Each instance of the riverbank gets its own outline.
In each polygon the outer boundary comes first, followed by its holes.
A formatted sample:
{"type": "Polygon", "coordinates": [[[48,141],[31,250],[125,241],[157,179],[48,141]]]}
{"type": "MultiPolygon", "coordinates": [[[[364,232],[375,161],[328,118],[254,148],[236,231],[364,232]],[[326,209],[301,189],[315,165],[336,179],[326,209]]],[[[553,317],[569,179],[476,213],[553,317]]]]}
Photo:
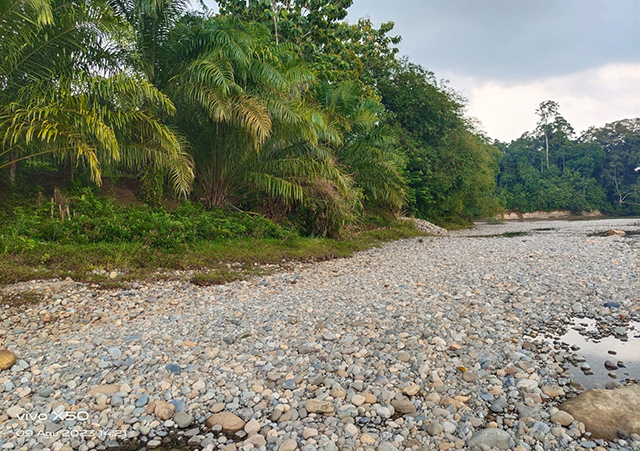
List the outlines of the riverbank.
{"type": "Polygon", "coordinates": [[[563,210],[556,211],[541,211],[527,212],[523,213],[519,211],[506,211],[504,214],[504,220],[513,221],[527,221],[540,220],[563,219],[594,219],[605,218],[605,215],[601,212],[597,210],[593,211],[585,211],[577,213],[575,212],[563,210]]]}
{"type": "Polygon", "coordinates": [[[203,240],[168,248],[146,245],[138,242],[74,244],[55,242],[34,242],[30,245],[6,251],[0,255],[0,286],[37,279],[69,278],[75,281],[97,284],[104,288],[123,288],[138,280],[180,280],[202,285],[213,285],[267,274],[289,268],[292,262],[303,261],[314,262],[346,257],[389,241],[425,235],[410,222],[399,221],[386,223],[372,229],[355,232],[341,239],[302,237],[294,233],[285,233],[279,238],[238,237],[229,239],[203,240]]]}
{"type": "MultiPolygon", "coordinates": [[[[552,420],[560,403],[582,391],[568,376],[572,352],[536,342],[534,336],[564,332],[576,315],[597,319],[604,329],[623,328],[640,319],[638,292],[638,239],[596,236],[607,229],[638,230],[638,220],[485,224],[473,230],[451,232],[449,237],[423,237],[392,242],[345,259],[295,265],[291,270],[219,286],[201,287],[185,281],[138,282],[129,289],[99,290],[87,284],[69,282],[43,289],[43,301],[29,306],[5,306],[0,317],[0,345],[15,352],[19,361],[11,370],[0,372],[2,405],[0,445],[10,449],[90,450],[116,446],[122,438],[140,449],[161,446],[165,439],[181,436],[191,446],[208,449],[326,450],[467,449],[480,445],[517,449],[580,450],[602,446],[616,451],[640,446],[633,436],[614,442],[594,441],[575,420],[563,426],[552,420]],[[613,301],[615,309],[603,305],[613,301]]],[[[626,384],[622,373],[615,383],[626,384]]]]}

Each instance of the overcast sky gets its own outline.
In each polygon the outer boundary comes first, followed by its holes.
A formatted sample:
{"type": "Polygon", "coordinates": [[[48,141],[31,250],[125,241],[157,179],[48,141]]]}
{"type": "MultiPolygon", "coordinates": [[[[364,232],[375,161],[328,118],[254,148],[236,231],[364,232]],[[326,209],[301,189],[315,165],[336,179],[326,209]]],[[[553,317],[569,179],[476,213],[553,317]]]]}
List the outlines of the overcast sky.
{"type": "Polygon", "coordinates": [[[561,114],[579,131],[624,118],[640,116],[640,0],[394,0],[354,0],[349,17],[350,22],[366,16],[377,24],[391,20],[395,23],[395,32],[404,38],[399,50],[414,61],[435,72],[437,77],[450,80],[450,85],[469,98],[469,115],[479,118],[490,137],[502,140],[512,140],[534,127],[537,119],[534,112],[540,102],[550,99],[559,102],[561,114]]]}

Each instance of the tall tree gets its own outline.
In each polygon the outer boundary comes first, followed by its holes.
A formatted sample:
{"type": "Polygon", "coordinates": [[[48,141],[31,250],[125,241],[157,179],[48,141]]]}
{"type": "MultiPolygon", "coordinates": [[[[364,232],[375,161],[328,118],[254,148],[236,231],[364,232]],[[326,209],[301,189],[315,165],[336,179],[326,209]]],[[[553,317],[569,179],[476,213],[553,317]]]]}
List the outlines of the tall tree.
{"type": "Polygon", "coordinates": [[[310,70],[301,62],[287,44],[273,45],[269,31],[259,24],[248,24],[231,17],[204,17],[197,15],[186,15],[171,33],[167,42],[166,54],[174,57],[164,60],[160,71],[167,75],[160,85],[185,114],[177,116],[176,124],[190,141],[197,168],[197,175],[203,199],[209,207],[223,207],[232,203],[247,202],[259,192],[287,203],[304,201],[304,184],[318,177],[334,181],[343,193],[348,183],[333,163],[330,154],[318,146],[322,139],[341,139],[336,135],[332,135],[321,112],[306,99],[306,93],[314,78],[310,70]]]}
{"type": "Polygon", "coordinates": [[[408,188],[403,171],[406,161],[400,147],[398,138],[392,128],[382,122],[384,107],[372,98],[359,98],[357,85],[352,82],[345,82],[335,86],[328,82],[323,82],[317,89],[317,95],[327,113],[330,122],[343,138],[340,142],[332,146],[338,161],[353,176],[356,186],[361,189],[369,204],[398,211],[406,205],[408,188]]]}
{"type": "Polygon", "coordinates": [[[353,0],[217,0],[221,14],[260,23],[269,28],[276,37],[277,43],[287,43],[295,45],[299,50],[302,58],[309,63],[316,73],[319,80],[332,82],[355,81],[362,92],[370,97],[376,94],[377,79],[387,76],[391,66],[395,65],[395,56],[398,50],[395,46],[400,42],[400,37],[388,34],[393,30],[393,22],[382,23],[379,28],[374,27],[370,20],[362,19],[355,24],[344,22],[353,0]]]}
{"type": "Polygon", "coordinates": [[[128,28],[104,1],[1,0],[0,5],[0,126],[0,168],[14,165],[21,160],[46,157],[86,164],[94,181],[100,183],[101,165],[120,163],[139,166],[150,161],[155,165],[171,169],[174,186],[181,193],[188,192],[192,178],[190,159],[182,150],[176,137],[161,121],[161,117],[175,113],[174,105],[141,75],[129,70],[126,59],[126,43],[130,35],[128,28]]]}
{"type": "Polygon", "coordinates": [[[546,163],[546,169],[549,170],[549,128],[551,123],[555,121],[555,119],[558,115],[559,105],[556,101],[548,100],[541,103],[535,113],[540,117],[537,127],[537,131],[545,137],[546,163]]]}
{"type": "Polygon", "coordinates": [[[342,20],[346,18],[348,9],[352,4],[354,0],[216,0],[221,15],[232,16],[248,22],[257,22],[266,26],[271,30],[278,44],[285,42],[297,45],[307,60],[311,61],[322,52],[323,48],[335,40],[335,32],[339,27],[342,20]]]}
{"type": "Polygon", "coordinates": [[[473,132],[473,128],[464,117],[464,102],[457,93],[438,83],[433,73],[405,60],[396,66],[389,77],[380,81],[379,89],[382,96],[382,101],[389,113],[388,121],[396,128],[407,153],[410,203],[413,213],[419,216],[436,220],[440,219],[455,220],[459,218],[470,219],[499,212],[500,208],[493,196],[497,171],[497,150],[473,132]]]}

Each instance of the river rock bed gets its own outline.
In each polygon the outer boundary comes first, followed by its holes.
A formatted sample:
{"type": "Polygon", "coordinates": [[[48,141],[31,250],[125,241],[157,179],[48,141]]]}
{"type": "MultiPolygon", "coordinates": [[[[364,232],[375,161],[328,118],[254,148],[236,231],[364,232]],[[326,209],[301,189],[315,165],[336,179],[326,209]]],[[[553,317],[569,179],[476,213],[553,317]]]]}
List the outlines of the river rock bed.
{"type": "Polygon", "coordinates": [[[580,423],[556,407],[582,390],[565,372],[574,351],[532,340],[537,334],[560,333],[577,314],[602,322],[604,333],[640,320],[639,239],[590,236],[609,229],[638,230],[638,220],[566,221],[480,225],[477,229],[450,233],[448,237],[426,237],[393,242],[350,258],[315,264],[300,264],[290,272],[214,287],[200,287],[184,282],[138,283],[126,290],[103,290],[69,281],[49,289],[47,284],[29,283],[22,287],[41,292],[45,300],[32,306],[6,305],[0,313],[0,347],[14,351],[19,361],[9,370],[0,372],[0,446],[5,449],[62,451],[117,448],[125,443],[131,449],[152,449],[180,436],[192,447],[214,450],[355,450],[364,451],[489,449],[536,450],[634,450],[640,448],[640,436],[627,434],[612,442],[591,439],[580,423]],[[528,235],[482,237],[520,231],[528,235]]]}

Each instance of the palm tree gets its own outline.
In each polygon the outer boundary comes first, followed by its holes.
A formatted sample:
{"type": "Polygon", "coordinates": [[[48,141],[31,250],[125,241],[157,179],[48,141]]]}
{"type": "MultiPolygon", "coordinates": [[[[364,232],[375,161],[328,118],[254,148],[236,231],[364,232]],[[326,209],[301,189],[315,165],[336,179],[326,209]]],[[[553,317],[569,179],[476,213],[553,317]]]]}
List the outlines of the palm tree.
{"type": "Polygon", "coordinates": [[[176,113],[170,99],[158,91],[143,75],[131,70],[126,55],[126,43],[131,36],[130,30],[104,1],[0,0],[0,167],[14,167],[18,161],[36,157],[46,157],[86,164],[95,183],[100,183],[101,165],[120,162],[130,166],[138,166],[149,163],[171,170],[173,184],[177,191],[186,193],[189,189],[193,175],[189,157],[182,149],[179,141],[167,126],[162,124],[161,117],[176,113]]]}
{"type": "MultiPolygon", "coordinates": [[[[314,215],[324,208],[344,211],[355,208],[359,198],[353,187],[352,177],[345,174],[344,168],[351,172],[371,202],[397,209],[404,205],[405,187],[402,175],[402,159],[395,148],[395,140],[389,129],[379,124],[382,111],[379,104],[370,100],[360,101],[353,83],[335,89],[326,83],[319,88],[320,103],[309,90],[316,82],[308,67],[297,59],[296,49],[290,45],[274,44],[268,31],[260,25],[244,23],[231,17],[209,17],[205,14],[189,12],[183,0],[111,0],[118,15],[130,23],[135,31],[140,67],[174,103],[180,112],[173,122],[189,143],[195,163],[198,183],[203,202],[210,207],[224,207],[231,204],[255,207],[261,202],[283,204],[288,208],[295,204],[314,205],[314,215]]],[[[326,230],[338,228],[334,225],[320,228],[326,230]]]]}
{"type": "Polygon", "coordinates": [[[407,186],[403,171],[406,164],[405,158],[398,146],[398,139],[391,128],[381,123],[383,107],[379,102],[369,98],[360,99],[355,83],[345,82],[335,86],[325,81],[317,87],[317,97],[324,106],[334,129],[340,132],[344,137],[341,145],[335,147],[335,152],[338,160],[353,177],[356,186],[361,189],[370,205],[399,210],[407,203],[407,186]]]}
{"type": "Polygon", "coordinates": [[[261,197],[272,197],[288,204],[304,201],[306,186],[314,179],[330,180],[341,193],[349,190],[349,181],[337,168],[332,154],[318,144],[322,141],[339,140],[340,136],[327,129],[326,116],[304,97],[315,78],[306,65],[297,60],[289,45],[272,46],[268,31],[260,26],[246,24],[228,17],[208,18],[196,15],[186,15],[170,35],[165,55],[173,55],[173,59],[164,60],[158,71],[164,76],[159,85],[174,101],[182,113],[176,117],[176,123],[191,143],[203,200],[209,207],[223,207],[233,203],[250,203],[261,197]]]}
{"type": "Polygon", "coordinates": [[[108,0],[109,4],[118,16],[130,25],[134,33],[135,46],[131,50],[135,56],[131,58],[133,64],[145,73],[150,82],[155,84],[162,66],[162,61],[166,56],[163,52],[167,47],[167,40],[178,22],[186,15],[190,8],[190,2],[186,0],[108,0]]]}

